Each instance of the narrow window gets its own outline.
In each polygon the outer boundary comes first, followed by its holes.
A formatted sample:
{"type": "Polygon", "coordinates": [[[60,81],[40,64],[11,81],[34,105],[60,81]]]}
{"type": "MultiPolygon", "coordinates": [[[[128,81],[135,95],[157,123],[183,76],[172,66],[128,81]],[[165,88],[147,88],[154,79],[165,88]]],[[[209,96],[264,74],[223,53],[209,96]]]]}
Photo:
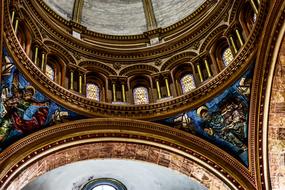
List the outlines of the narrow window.
{"type": "Polygon", "coordinates": [[[194,78],[192,74],[187,74],[181,78],[180,83],[182,88],[182,92],[185,93],[186,93],[196,88],[195,81],[194,83],[194,78]]]}
{"type": "Polygon", "coordinates": [[[149,102],[148,92],[147,88],[143,87],[138,87],[134,88],[133,92],[134,100],[134,104],[138,105],[139,104],[148,104],[149,102]]]}
{"type": "Polygon", "coordinates": [[[56,79],[55,78],[55,74],[54,70],[50,65],[46,65],[46,72],[45,73],[48,77],[49,78],[52,80],[56,79]]]}
{"type": "Polygon", "coordinates": [[[253,17],[253,21],[255,24],[257,17],[257,16],[254,12],[253,17]]]}
{"type": "Polygon", "coordinates": [[[230,48],[228,48],[224,50],[222,54],[222,59],[225,66],[227,66],[234,58],[232,52],[230,48]]]}
{"type": "Polygon", "coordinates": [[[100,99],[100,91],[99,87],[95,84],[91,83],[87,83],[86,88],[86,96],[87,98],[99,101],[100,99]]]}

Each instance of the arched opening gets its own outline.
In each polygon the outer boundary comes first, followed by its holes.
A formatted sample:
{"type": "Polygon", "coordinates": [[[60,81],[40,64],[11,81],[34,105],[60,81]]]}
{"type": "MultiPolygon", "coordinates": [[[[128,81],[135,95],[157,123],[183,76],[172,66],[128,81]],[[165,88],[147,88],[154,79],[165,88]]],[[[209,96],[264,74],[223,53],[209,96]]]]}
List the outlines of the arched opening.
{"type": "Polygon", "coordinates": [[[243,6],[242,11],[240,13],[239,20],[241,24],[243,31],[245,31],[246,36],[249,36],[250,33],[253,28],[253,26],[256,21],[257,15],[254,11],[252,7],[249,2],[246,2],[243,6]]]}
{"type": "Polygon", "coordinates": [[[96,72],[92,71],[86,74],[86,86],[84,90],[83,89],[83,94],[86,94],[86,97],[93,100],[100,101],[105,101],[105,96],[106,80],[104,76],[96,72]]]}
{"type": "Polygon", "coordinates": [[[93,83],[87,83],[86,86],[86,97],[93,100],[100,101],[100,88],[98,87],[99,86],[93,83]]]}
{"type": "Polygon", "coordinates": [[[135,105],[144,104],[148,104],[149,102],[148,89],[146,87],[140,86],[135,88],[134,87],[133,92],[134,103],[135,105]]]}
{"type": "Polygon", "coordinates": [[[213,57],[216,63],[217,67],[219,70],[220,71],[224,69],[234,58],[234,56],[232,52],[232,50],[228,43],[227,39],[225,37],[221,37],[220,39],[216,41],[216,42],[210,49],[210,53],[212,57],[213,57]]]}
{"type": "Polygon", "coordinates": [[[197,87],[198,81],[198,73],[195,73],[195,71],[192,63],[184,63],[177,67],[172,71],[174,79],[176,79],[175,84],[176,90],[178,95],[182,95],[192,90],[197,87]]]}
{"type": "Polygon", "coordinates": [[[189,92],[194,89],[196,88],[196,86],[194,80],[193,74],[188,74],[184,75],[180,80],[180,84],[182,89],[182,92],[183,94],[189,92]]]}
{"type": "Polygon", "coordinates": [[[59,84],[62,85],[63,82],[65,81],[63,77],[64,77],[63,69],[65,64],[62,59],[57,56],[53,54],[48,54],[46,64],[44,68],[44,72],[50,79],[59,84]]]}
{"type": "Polygon", "coordinates": [[[53,68],[48,64],[46,65],[46,69],[45,73],[47,76],[49,78],[54,81],[55,77],[55,73],[53,68]]]}
{"type": "Polygon", "coordinates": [[[144,104],[149,104],[151,101],[151,84],[150,79],[148,76],[142,75],[138,75],[140,76],[136,76],[130,77],[129,81],[130,89],[131,89],[129,95],[130,96],[131,96],[132,103],[137,104],[135,105],[144,104]]]}
{"type": "Polygon", "coordinates": [[[31,33],[26,26],[22,21],[20,21],[17,29],[17,36],[18,40],[22,47],[25,53],[31,58],[32,56],[31,47],[32,41],[32,37],[31,33]]]}
{"type": "Polygon", "coordinates": [[[228,47],[229,48],[225,48],[222,53],[222,59],[224,66],[228,66],[230,62],[234,59],[231,49],[228,47]]]}

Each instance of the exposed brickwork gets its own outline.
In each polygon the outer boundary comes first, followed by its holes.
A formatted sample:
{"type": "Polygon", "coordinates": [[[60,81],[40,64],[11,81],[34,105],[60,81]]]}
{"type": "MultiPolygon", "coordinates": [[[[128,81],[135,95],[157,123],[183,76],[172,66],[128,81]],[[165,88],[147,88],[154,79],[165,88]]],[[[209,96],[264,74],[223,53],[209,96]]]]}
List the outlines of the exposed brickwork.
{"type": "Polygon", "coordinates": [[[53,169],[66,164],[81,160],[101,158],[116,158],[146,161],[167,167],[182,173],[198,181],[203,184],[211,190],[216,190],[220,189],[224,190],[229,189],[223,182],[204,168],[192,161],[182,156],[176,154],[156,147],[140,144],[128,143],[105,142],[103,143],[96,143],[79,146],[60,151],[45,157],[31,165],[16,178],[9,187],[8,190],[20,189],[23,187],[33,179],[53,169]]]}
{"type": "Polygon", "coordinates": [[[269,121],[268,140],[268,144],[269,164],[271,181],[272,189],[280,190],[285,188],[285,100],[285,42],[285,38],[283,38],[282,46],[280,50],[278,60],[275,71],[274,76],[271,96],[270,105],[269,121]]]}

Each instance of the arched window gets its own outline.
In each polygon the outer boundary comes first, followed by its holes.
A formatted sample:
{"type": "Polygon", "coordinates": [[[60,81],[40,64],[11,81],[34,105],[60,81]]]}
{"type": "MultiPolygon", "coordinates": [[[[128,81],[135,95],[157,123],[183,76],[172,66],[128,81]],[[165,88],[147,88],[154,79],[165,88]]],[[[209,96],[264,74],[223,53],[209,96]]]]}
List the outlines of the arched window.
{"type": "Polygon", "coordinates": [[[99,87],[95,84],[91,83],[87,83],[86,88],[86,96],[87,98],[99,101],[100,99],[100,91],[99,87]]]}
{"type": "Polygon", "coordinates": [[[185,75],[181,78],[180,83],[182,88],[182,92],[185,93],[186,93],[196,88],[195,81],[194,83],[194,78],[192,74],[187,74],[185,75]]]}
{"type": "Polygon", "coordinates": [[[230,48],[226,48],[223,52],[222,55],[222,59],[225,66],[227,66],[234,58],[232,52],[230,48]]]}
{"type": "Polygon", "coordinates": [[[48,77],[49,78],[52,80],[56,79],[55,78],[55,74],[54,70],[50,65],[46,65],[46,69],[45,73],[48,77]]]}
{"type": "Polygon", "coordinates": [[[255,12],[253,15],[253,21],[255,24],[257,17],[256,13],[255,12]]]}
{"type": "Polygon", "coordinates": [[[143,87],[136,87],[135,89],[134,87],[133,94],[134,100],[134,104],[148,104],[149,102],[148,92],[147,88],[143,87]]]}

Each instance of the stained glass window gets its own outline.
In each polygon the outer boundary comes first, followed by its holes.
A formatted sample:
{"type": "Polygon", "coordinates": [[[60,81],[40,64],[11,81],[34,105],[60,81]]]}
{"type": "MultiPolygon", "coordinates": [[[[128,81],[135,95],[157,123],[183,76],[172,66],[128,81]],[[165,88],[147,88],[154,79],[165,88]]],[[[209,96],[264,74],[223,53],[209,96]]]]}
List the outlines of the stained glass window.
{"type": "Polygon", "coordinates": [[[253,19],[254,24],[255,23],[257,18],[257,16],[254,12],[253,19]]]}
{"type": "Polygon", "coordinates": [[[95,84],[91,83],[87,83],[86,90],[86,97],[91,99],[99,101],[100,99],[100,91],[99,87],[95,84]]]}
{"type": "Polygon", "coordinates": [[[232,52],[230,48],[228,48],[224,50],[222,54],[222,59],[225,66],[227,66],[234,58],[232,52]]]}
{"type": "Polygon", "coordinates": [[[54,76],[55,72],[54,74],[54,70],[50,65],[46,65],[46,72],[45,73],[48,77],[49,78],[52,80],[54,80],[55,74],[54,76]]]}
{"type": "Polygon", "coordinates": [[[185,93],[186,93],[196,88],[193,75],[191,74],[187,74],[181,78],[180,83],[182,88],[182,92],[185,93]]]}
{"type": "Polygon", "coordinates": [[[147,88],[143,87],[138,87],[134,89],[133,92],[134,100],[134,104],[148,104],[149,102],[148,92],[147,88]]]}

